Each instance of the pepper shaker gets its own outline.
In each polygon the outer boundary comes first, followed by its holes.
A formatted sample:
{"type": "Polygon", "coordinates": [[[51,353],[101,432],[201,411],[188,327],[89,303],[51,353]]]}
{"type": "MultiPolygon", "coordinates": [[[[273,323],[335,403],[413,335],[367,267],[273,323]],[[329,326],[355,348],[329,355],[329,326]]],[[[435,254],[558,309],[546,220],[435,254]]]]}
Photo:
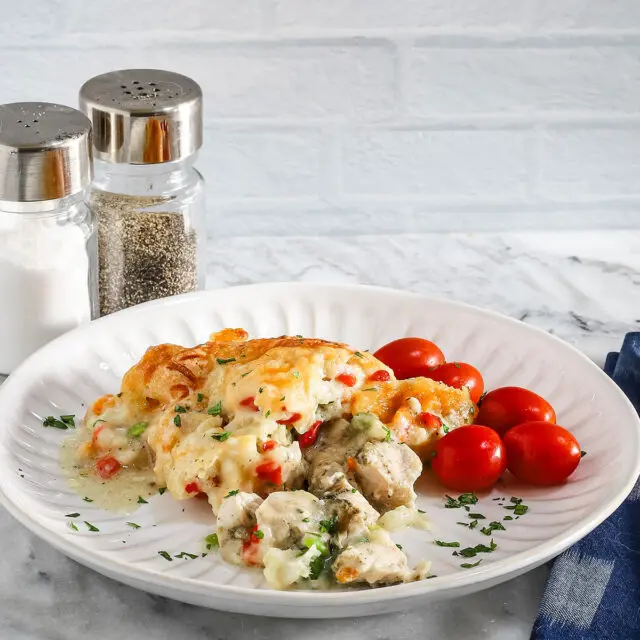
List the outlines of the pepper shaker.
{"type": "Polygon", "coordinates": [[[202,91],[196,82],[180,74],[161,70],[138,69],[116,71],[97,76],[87,81],[80,90],[80,106],[92,122],[94,129],[95,178],[91,189],[90,206],[98,221],[100,314],[104,315],[144,302],[201,288],[204,282],[204,181],[194,165],[202,140],[202,91]]]}
{"type": "Polygon", "coordinates": [[[85,202],[86,192],[92,178],[91,125],[85,115],[72,108],[55,104],[34,102],[0,105],[0,302],[0,374],[9,374],[25,358],[50,340],[92,318],[96,297],[96,250],[94,228],[90,212],[85,202]]]}

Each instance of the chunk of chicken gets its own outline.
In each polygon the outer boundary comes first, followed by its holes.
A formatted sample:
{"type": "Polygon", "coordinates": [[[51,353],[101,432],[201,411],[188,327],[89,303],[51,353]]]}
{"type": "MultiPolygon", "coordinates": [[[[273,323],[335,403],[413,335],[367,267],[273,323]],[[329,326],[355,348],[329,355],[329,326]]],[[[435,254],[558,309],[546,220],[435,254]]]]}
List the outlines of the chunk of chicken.
{"type": "Polygon", "coordinates": [[[422,471],[422,465],[420,459],[408,446],[395,442],[385,442],[369,442],[362,448],[355,458],[355,477],[364,495],[374,507],[383,513],[389,510],[402,505],[412,507],[416,496],[413,486],[422,471]]]}
{"type": "Polygon", "coordinates": [[[405,554],[398,548],[384,531],[376,531],[371,540],[350,546],[340,553],[333,564],[333,568],[337,581],[342,584],[366,582],[370,585],[394,584],[409,580],[413,573],[409,568],[405,554]]]}
{"type": "Polygon", "coordinates": [[[256,524],[256,511],[263,501],[257,494],[241,492],[224,499],[220,508],[217,521],[217,533],[220,546],[220,555],[227,561],[234,564],[244,564],[243,551],[243,545],[250,536],[256,524]]]}
{"type": "Polygon", "coordinates": [[[336,521],[336,533],[339,547],[343,547],[351,541],[360,538],[366,537],[369,533],[369,528],[378,522],[379,514],[359,492],[350,489],[327,500],[327,511],[336,521]]]}

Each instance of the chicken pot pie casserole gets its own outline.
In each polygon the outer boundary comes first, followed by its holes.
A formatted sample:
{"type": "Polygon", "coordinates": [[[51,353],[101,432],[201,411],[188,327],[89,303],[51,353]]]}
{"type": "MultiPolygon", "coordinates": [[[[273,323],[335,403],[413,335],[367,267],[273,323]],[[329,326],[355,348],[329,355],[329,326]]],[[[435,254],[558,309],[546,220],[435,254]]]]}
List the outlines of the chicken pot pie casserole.
{"type": "Polygon", "coordinates": [[[414,485],[435,442],[449,430],[472,422],[476,409],[466,388],[456,389],[426,378],[396,380],[393,371],[369,353],[356,351],[343,344],[298,336],[250,340],[243,329],[225,329],[193,349],[167,343],[152,347],[123,377],[120,394],[100,396],[87,411],[75,463],[106,482],[149,467],[158,483],[178,501],[205,496],[217,518],[217,539],[222,558],[231,564],[261,567],[270,586],[277,589],[339,585],[383,586],[427,577],[428,563],[411,568],[403,551],[392,540],[388,532],[406,526],[425,527],[424,515],[416,509],[414,485]]]}

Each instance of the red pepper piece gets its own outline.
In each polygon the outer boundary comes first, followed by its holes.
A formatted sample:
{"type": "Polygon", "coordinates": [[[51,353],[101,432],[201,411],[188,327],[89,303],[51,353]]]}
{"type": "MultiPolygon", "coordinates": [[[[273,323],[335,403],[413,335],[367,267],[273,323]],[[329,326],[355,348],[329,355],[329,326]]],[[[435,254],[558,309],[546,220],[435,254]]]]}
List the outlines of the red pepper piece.
{"type": "Polygon", "coordinates": [[[313,445],[316,441],[318,433],[319,428],[323,422],[320,420],[314,423],[305,433],[300,435],[298,439],[298,442],[301,449],[307,448],[313,445]]]}
{"type": "Polygon", "coordinates": [[[343,373],[336,376],[336,380],[348,387],[352,387],[356,385],[357,379],[355,375],[346,373],[343,373]]]}

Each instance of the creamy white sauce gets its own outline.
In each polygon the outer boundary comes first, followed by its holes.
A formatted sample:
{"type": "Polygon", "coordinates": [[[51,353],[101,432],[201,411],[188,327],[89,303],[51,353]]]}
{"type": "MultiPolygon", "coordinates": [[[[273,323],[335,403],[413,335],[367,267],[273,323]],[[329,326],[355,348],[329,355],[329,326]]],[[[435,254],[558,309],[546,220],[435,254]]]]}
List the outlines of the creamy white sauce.
{"type": "Polygon", "coordinates": [[[139,507],[138,498],[147,499],[158,492],[158,488],[153,470],[149,468],[123,468],[119,473],[109,480],[100,479],[89,467],[79,464],[76,454],[78,448],[83,441],[81,434],[73,434],[63,442],[60,453],[60,463],[63,475],[69,487],[80,496],[89,498],[95,506],[112,512],[124,514],[131,513],[139,507]]]}

